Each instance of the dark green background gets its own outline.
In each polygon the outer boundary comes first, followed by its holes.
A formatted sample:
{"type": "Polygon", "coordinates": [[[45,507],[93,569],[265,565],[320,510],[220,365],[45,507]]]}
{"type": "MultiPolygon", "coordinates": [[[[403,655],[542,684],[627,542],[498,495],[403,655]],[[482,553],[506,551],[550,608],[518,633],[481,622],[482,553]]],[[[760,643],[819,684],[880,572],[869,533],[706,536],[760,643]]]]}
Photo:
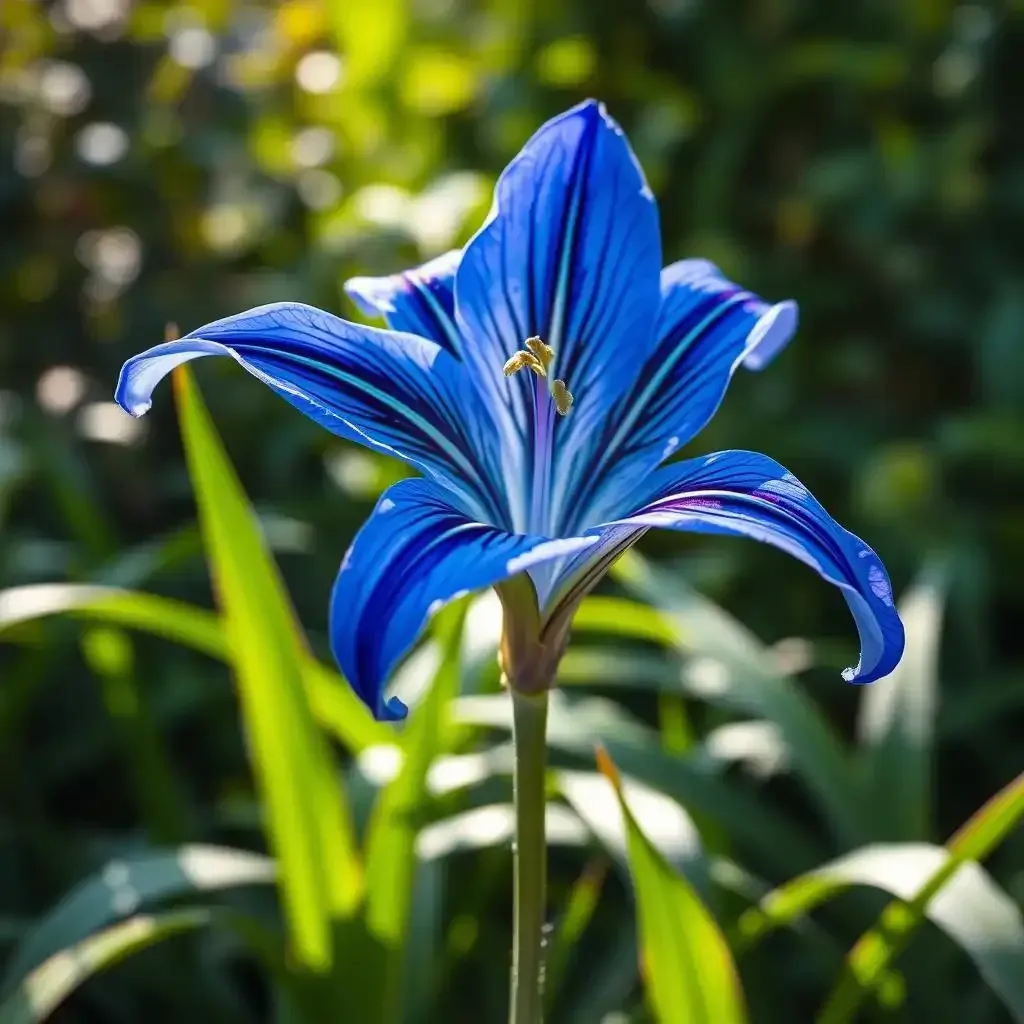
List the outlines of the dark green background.
{"type": "MultiPolygon", "coordinates": [[[[716,419],[689,451],[743,446],[768,452],[800,476],[838,519],[877,548],[900,593],[929,562],[941,565],[949,583],[939,716],[936,838],[943,838],[1020,768],[1024,725],[1024,115],[1024,3],[955,4],[946,0],[649,0],[477,0],[389,0],[333,14],[318,2],[265,5],[216,0],[199,11],[164,3],[0,2],[0,586],[58,580],[118,582],[209,604],[209,590],[168,387],[135,438],[108,407],[122,360],[161,339],[166,321],[188,328],[263,301],[298,299],[355,317],[340,288],[346,276],[400,270],[468,238],[486,210],[494,177],[541,121],[590,94],[603,99],[628,133],[661,204],[665,261],[700,254],[769,300],[796,298],[803,314],[797,339],[765,374],[740,373],[716,419]],[[310,94],[295,83],[303,54],[341,51],[342,75],[328,93],[310,94]],[[88,162],[97,121],[119,126],[128,148],[111,164],[88,162]],[[72,367],[82,387],[73,407],[56,411],[52,399],[55,367],[72,367]]],[[[251,821],[231,810],[250,791],[234,701],[223,669],[159,643],[136,644],[136,673],[174,767],[181,812],[153,820],[125,770],[125,743],[71,626],[53,622],[30,643],[0,646],[0,942],[124,844],[191,838],[255,844],[251,821]]],[[[202,390],[248,491],[269,524],[300,617],[321,651],[329,587],[344,549],[378,493],[401,470],[328,436],[227,362],[197,367],[202,390]]],[[[858,697],[837,675],[856,653],[844,602],[803,566],[750,542],[672,536],[644,543],[768,641],[796,635],[815,640],[818,662],[803,681],[846,732],[858,697]]],[[[170,1019],[227,1019],[209,1008],[210,990],[236,984],[258,1005],[260,987],[244,966],[225,977],[216,958],[194,960],[172,985],[157,953],[87,989],[61,1020],[128,1021],[168,999],[170,1019]]],[[[755,1021],[809,1020],[781,999],[820,999],[822,983],[784,941],[751,995],[755,1021]]],[[[1004,1019],[958,960],[954,1019],[1004,1019]]],[[[488,930],[479,956],[502,957],[506,891],[501,888],[478,907],[488,930]]],[[[473,962],[450,979],[449,1019],[474,1020],[473,962]]],[[[1020,836],[1005,848],[996,873],[1011,892],[1021,893],[1020,836]]],[[[764,794],[815,826],[798,788],[777,781],[764,794]]],[[[622,892],[610,894],[602,928],[633,928],[622,892]]]]}

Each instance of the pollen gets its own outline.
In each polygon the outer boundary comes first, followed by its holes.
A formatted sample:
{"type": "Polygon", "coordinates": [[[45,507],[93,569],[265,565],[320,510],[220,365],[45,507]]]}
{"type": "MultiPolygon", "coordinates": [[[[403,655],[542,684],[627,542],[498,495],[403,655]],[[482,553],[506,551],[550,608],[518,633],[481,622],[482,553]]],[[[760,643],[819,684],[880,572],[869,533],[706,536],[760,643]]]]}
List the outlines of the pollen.
{"type": "Polygon", "coordinates": [[[558,414],[562,416],[566,416],[574,402],[573,396],[567,388],[564,380],[556,379],[552,383],[551,388],[551,392],[558,414]]]}
{"type": "Polygon", "coordinates": [[[540,337],[535,336],[527,339],[525,343],[526,347],[529,351],[541,364],[545,372],[549,369],[554,359],[554,350],[544,342],[540,337]]]}
{"type": "Polygon", "coordinates": [[[546,376],[546,369],[539,359],[530,352],[521,350],[516,352],[506,362],[503,367],[503,374],[508,377],[525,368],[533,371],[539,376],[546,376]]]}
{"type": "MultiPolygon", "coordinates": [[[[510,377],[522,370],[528,369],[541,378],[546,379],[555,360],[555,351],[538,336],[532,336],[524,342],[525,348],[516,352],[504,363],[503,372],[506,377],[510,377]]],[[[557,413],[561,416],[566,416],[574,402],[573,396],[569,391],[563,379],[552,379],[548,390],[557,413]]]]}

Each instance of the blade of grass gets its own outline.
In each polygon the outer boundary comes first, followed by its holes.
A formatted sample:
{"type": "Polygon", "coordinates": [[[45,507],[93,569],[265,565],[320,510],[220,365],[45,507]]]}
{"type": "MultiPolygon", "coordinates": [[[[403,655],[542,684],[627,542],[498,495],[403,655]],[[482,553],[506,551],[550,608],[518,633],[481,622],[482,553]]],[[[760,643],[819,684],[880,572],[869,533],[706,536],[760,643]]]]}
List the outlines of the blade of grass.
{"type": "Polygon", "coordinates": [[[628,599],[599,596],[586,597],[573,618],[573,632],[595,632],[600,634],[646,641],[672,647],[678,644],[678,631],[671,621],[654,608],[628,599]]]}
{"type": "Polygon", "coordinates": [[[739,980],[727,945],[713,918],[684,877],[675,873],[642,833],[629,810],[616,767],[602,748],[598,748],[597,766],[615,790],[628,834],[629,856],[638,909],[638,930],[642,969],[652,1010],[660,1021],[685,1021],[689,1024],[741,1024],[747,1019],[739,980]]]}
{"type": "Polygon", "coordinates": [[[176,369],[174,383],[186,455],[198,505],[201,530],[223,617],[248,735],[253,770],[265,803],[269,843],[279,861],[282,900],[298,963],[315,972],[327,972],[332,962],[332,919],[351,913],[360,898],[361,870],[351,825],[343,816],[340,778],[332,769],[325,740],[316,727],[307,698],[301,668],[309,658],[281,579],[262,539],[253,512],[187,368],[176,369]]]}
{"type": "Polygon", "coordinates": [[[0,1007],[0,1024],[35,1024],[48,1018],[73,991],[91,977],[130,955],[175,935],[208,926],[212,919],[211,912],[203,909],[188,909],[155,916],[140,915],[119,923],[54,955],[34,970],[19,987],[0,1007]]]}
{"type": "MultiPolygon", "coordinates": [[[[553,691],[549,710],[548,743],[552,750],[590,761],[595,744],[602,744],[625,774],[679,802],[691,815],[717,823],[735,840],[757,855],[772,872],[792,871],[794,865],[810,866],[822,859],[817,844],[800,826],[767,807],[757,796],[736,786],[730,779],[710,774],[693,756],[677,757],[662,752],[656,735],[611,702],[596,698],[571,701],[557,691],[553,691]]],[[[462,722],[510,731],[511,727],[508,703],[499,696],[460,697],[455,706],[456,718],[462,722]]]]}
{"type": "Polygon", "coordinates": [[[430,766],[443,748],[449,725],[451,702],[458,692],[462,630],[468,603],[461,601],[443,610],[434,621],[443,657],[427,695],[413,711],[402,735],[403,763],[398,775],[380,794],[371,815],[365,847],[366,855],[367,927],[384,952],[385,962],[379,988],[383,1002],[377,1018],[383,1022],[401,1017],[403,992],[402,979],[416,868],[416,844],[423,804],[427,797],[427,777],[430,766]]]}
{"type": "Polygon", "coordinates": [[[938,679],[938,660],[943,610],[944,586],[938,573],[932,570],[904,596],[898,608],[906,628],[907,646],[902,661],[888,677],[862,691],[858,729],[865,792],[863,802],[872,812],[875,838],[888,841],[922,840],[931,835],[931,764],[938,679]]]}
{"type": "MultiPolygon", "coordinates": [[[[230,661],[230,652],[222,621],[215,613],[174,599],[111,587],[86,584],[33,584],[0,591],[0,636],[34,620],[65,614],[81,620],[119,626],[151,634],[180,644],[222,661],[230,661]]],[[[358,752],[370,746],[393,741],[394,735],[388,727],[374,720],[367,709],[338,674],[306,656],[301,667],[312,707],[320,723],[330,730],[349,751],[358,752]]]]}
{"type": "Polygon", "coordinates": [[[80,883],[25,935],[8,960],[1,989],[6,994],[29,972],[55,953],[78,942],[136,909],[162,901],[235,887],[271,883],[274,878],[274,864],[268,858],[245,851],[225,847],[190,845],[171,851],[161,851],[110,862],[101,873],[80,883]]]}
{"type": "Polygon", "coordinates": [[[861,806],[846,752],[838,737],[809,698],[776,666],[772,654],[744,627],[718,606],[689,589],[681,580],[649,565],[633,550],[617,562],[611,573],[627,588],[650,603],[673,628],[675,649],[692,657],[709,659],[728,669],[720,687],[707,698],[776,724],[786,745],[792,752],[793,766],[819,800],[839,838],[853,844],[867,836],[865,813],[861,806]]]}
{"type": "Polygon", "coordinates": [[[119,922],[55,953],[34,969],[0,1006],[0,1024],[36,1024],[45,1020],[81,985],[94,976],[129,956],[157,943],[180,934],[211,926],[218,926],[235,934],[256,956],[282,986],[293,987],[280,936],[255,919],[232,911],[193,906],[156,915],[138,915],[119,922]]]}
{"type": "Polygon", "coordinates": [[[602,857],[590,860],[574,884],[550,939],[545,970],[545,999],[550,1013],[561,991],[570,962],[573,949],[589,925],[596,910],[609,868],[609,862],[602,857]]]}
{"type": "Polygon", "coordinates": [[[107,712],[117,729],[150,842],[156,845],[176,845],[185,841],[188,833],[188,805],[179,785],[161,735],[142,690],[136,685],[133,645],[124,632],[106,627],[95,627],[84,632],[81,645],[86,661],[99,680],[107,712]]]}
{"type": "MultiPolygon", "coordinates": [[[[887,906],[876,924],[860,938],[851,951],[819,1017],[819,1024],[837,1024],[853,1020],[865,998],[877,988],[886,971],[904,949],[946,887],[972,869],[969,862],[983,860],[1002,842],[1024,815],[1024,776],[1023,772],[978,810],[947,842],[948,856],[912,897],[894,902],[887,906]]],[[[1024,1020],[1024,966],[1021,962],[1021,947],[1007,947],[1005,942],[1010,919],[1005,914],[992,918],[993,934],[971,935],[965,950],[972,957],[993,990],[999,995],[1018,1021],[1024,1020]],[[1016,964],[1009,968],[1011,955],[1016,964]]],[[[961,910],[963,925],[968,928],[973,922],[974,909],[961,910]]],[[[1021,921],[1019,910],[1011,904],[1017,924],[1021,921]]]]}

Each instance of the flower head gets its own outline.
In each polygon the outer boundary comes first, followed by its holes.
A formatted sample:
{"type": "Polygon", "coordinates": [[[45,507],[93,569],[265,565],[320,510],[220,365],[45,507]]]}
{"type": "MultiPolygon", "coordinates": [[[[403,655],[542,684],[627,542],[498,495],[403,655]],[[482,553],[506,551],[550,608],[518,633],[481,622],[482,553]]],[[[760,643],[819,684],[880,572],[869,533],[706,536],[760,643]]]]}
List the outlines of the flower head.
{"type": "Polygon", "coordinates": [[[404,707],[383,695],[388,676],[436,609],[459,594],[528,577],[536,599],[537,629],[556,659],[575,606],[615,559],[652,527],[753,537],[793,554],[842,590],[861,636],[861,661],[843,674],[851,682],[868,683],[892,671],[901,656],[905,639],[883,563],[865,543],[835,522],[796,477],[765,455],[731,450],[664,465],[665,460],[698,433],[714,413],[736,368],[761,369],[787,344],[798,324],[795,303],[768,304],[732,283],[705,260],[682,260],[663,269],[657,208],[634,154],[603,106],[590,100],[543,125],[500,177],[489,217],[465,248],[393,277],[352,279],[346,290],[364,312],[385,317],[389,330],[358,325],[306,305],[280,302],[219,320],[132,358],[122,370],[116,398],[134,416],[147,411],[154,386],[176,365],[204,355],[228,355],[303,412],[336,434],[393,455],[423,472],[386,490],[342,562],[332,598],[331,625],[334,654],[351,684],[379,718],[403,717],[404,707]]]}

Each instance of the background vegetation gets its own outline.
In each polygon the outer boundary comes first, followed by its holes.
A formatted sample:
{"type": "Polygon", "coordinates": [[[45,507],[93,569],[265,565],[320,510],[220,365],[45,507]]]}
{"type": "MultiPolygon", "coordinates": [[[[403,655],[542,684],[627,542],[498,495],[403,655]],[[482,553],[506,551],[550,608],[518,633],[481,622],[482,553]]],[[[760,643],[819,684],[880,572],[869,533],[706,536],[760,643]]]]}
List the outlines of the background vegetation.
{"type": "MultiPolygon", "coordinates": [[[[937,846],[1020,771],[1024,723],[1024,251],[1019,240],[1024,206],[1024,5],[1017,2],[748,0],[410,0],[163,3],[125,0],[1,0],[0,30],[0,956],[8,958],[5,993],[51,953],[153,904],[156,930],[188,931],[89,981],[58,1010],[59,1021],[501,1021],[505,1009],[510,903],[507,720],[494,668],[494,607],[484,600],[443,620],[400,684],[430,694],[395,747],[347,701],[342,684],[306,661],[271,574],[231,605],[233,571],[260,565],[258,540],[207,511],[202,538],[192,486],[208,511],[218,449],[195,391],[181,391],[188,464],[168,387],[146,421],[129,421],[110,400],[120,363],[176,322],[184,329],[264,301],[299,299],[356,317],[339,286],[347,276],[401,269],[466,240],[485,212],[495,175],[542,120],[590,94],[603,98],[627,130],[661,203],[666,258],[701,254],[768,299],[796,298],[803,312],[798,340],[766,374],[740,374],[721,412],[693,448],[758,447],[794,469],[838,518],[877,547],[906,601],[912,652],[899,678],[859,692],[839,680],[855,646],[843,601],[796,561],[745,541],[652,537],[584,613],[553,718],[552,1021],[649,1021],[660,998],[639,980],[627,847],[612,791],[594,771],[594,742],[602,739],[623,774],[645,785],[633,804],[642,828],[713,908],[736,956],[752,1021],[809,1022],[829,1000],[845,954],[887,899],[861,887],[829,901],[797,930],[767,928],[853,881],[911,898],[946,860],[937,846]],[[258,666],[225,668],[232,629],[267,645],[263,668],[293,652],[292,680],[261,687],[258,666]],[[266,834],[283,860],[290,946],[284,961],[266,861],[266,834]],[[749,908],[766,890],[857,849],[863,852],[782,901],[749,908]],[[290,755],[272,752],[274,716],[297,716],[290,755]],[[212,609],[211,572],[219,581],[226,624],[195,609],[212,609]],[[122,586],[189,606],[81,588],[122,586]]],[[[381,489],[402,470],[320,431],[232,366],[212,361],[195,372],[213,420],[257,513],[313,652],[326,661],[326,599],[343,550],[381,489]]],[[[876,968],[863,1019],[992,1024],[1022,1018],[1020,786],[952,850],[987,866],[956,874],[894,970],[876,968]]],[[[926,911],[922,899],[889,919],[889,939],[926,911]]],[[[78,970],[106,954],[92,947],[55,967],[78,970]]]]}

